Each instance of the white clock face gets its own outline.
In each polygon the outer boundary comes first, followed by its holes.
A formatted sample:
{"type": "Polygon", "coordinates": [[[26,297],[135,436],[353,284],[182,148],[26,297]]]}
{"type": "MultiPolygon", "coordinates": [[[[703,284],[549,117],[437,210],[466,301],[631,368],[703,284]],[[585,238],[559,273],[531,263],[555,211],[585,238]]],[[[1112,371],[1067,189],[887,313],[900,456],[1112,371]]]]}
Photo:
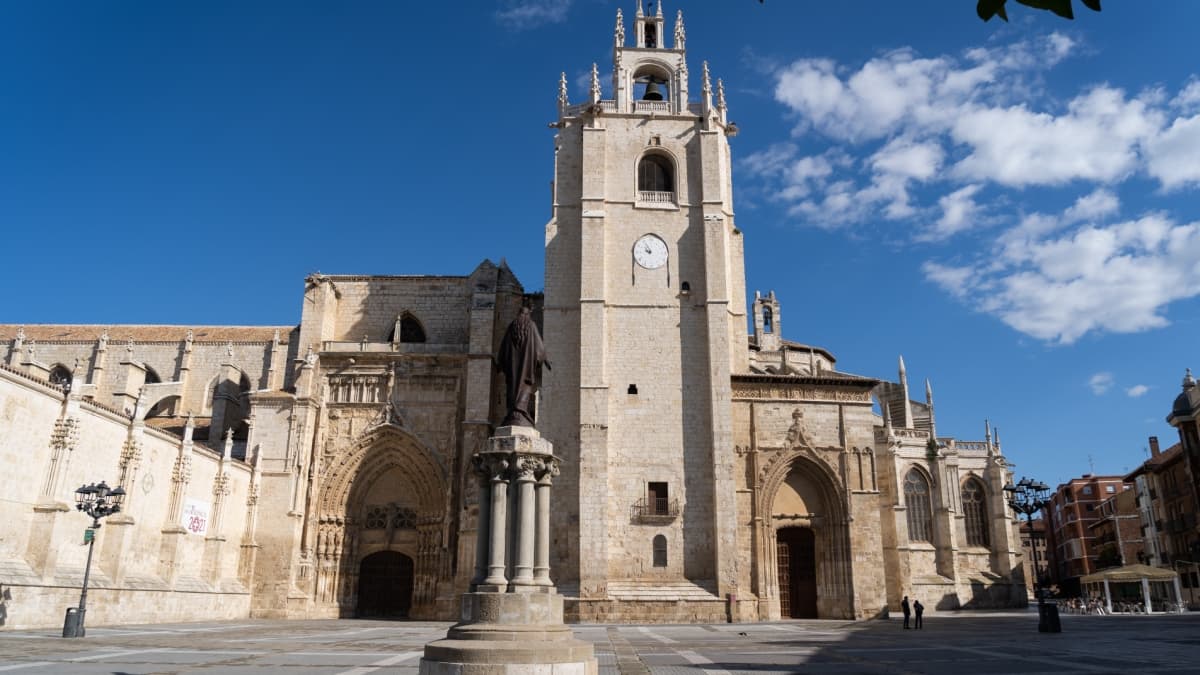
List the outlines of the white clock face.
{"type": "Polygon", "coordinates": [[[647,234],[638,239],[634,246],[634,259],[642,267],[648,269],[657,269],[666,264],[668,257],[668,249],[666,243],[661,239],[654,235],[647,234]]]}

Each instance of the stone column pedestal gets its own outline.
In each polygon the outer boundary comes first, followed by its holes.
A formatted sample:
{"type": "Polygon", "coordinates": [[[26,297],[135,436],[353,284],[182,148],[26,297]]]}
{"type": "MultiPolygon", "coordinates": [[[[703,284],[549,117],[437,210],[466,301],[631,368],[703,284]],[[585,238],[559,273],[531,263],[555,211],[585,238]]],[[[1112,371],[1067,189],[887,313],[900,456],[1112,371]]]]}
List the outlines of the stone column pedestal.
{"type": "Polygon", "coordinates": [[[592,644],[575,639],[563,620],[563,599],[549,580],[548,564],[543,562],[541,546],[549,540],[549,492],[553,476],[558,474],[558,459],[553,456],[552,445],[531,427],[500,427],[488,441],[488,447],[473,458],[481,488],[481,504],[491,503],[487,526],[480,524],[478,545],[487,549],[478,553],[475,584],[462,597],[460,622],[449,629],[446,638],[426,644],[419,671],[422,675],[494,675],[538,672],[547,675],[596,675],[598,668],[592,644]],[[505,544],[510,538],[516,551],[505,551],[505,544]],[[510,485],[517,490],[510,500],[510,485]]]}

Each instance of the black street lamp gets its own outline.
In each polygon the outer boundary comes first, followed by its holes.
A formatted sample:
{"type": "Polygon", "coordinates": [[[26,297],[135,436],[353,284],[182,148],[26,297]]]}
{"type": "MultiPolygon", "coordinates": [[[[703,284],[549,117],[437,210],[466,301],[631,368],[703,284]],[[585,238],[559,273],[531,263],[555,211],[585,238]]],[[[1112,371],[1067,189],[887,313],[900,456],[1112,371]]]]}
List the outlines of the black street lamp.
{"type": "Polygon", "coordinates": [[[95,531],[101,527],[100,519],[119,512],[126,493],[121,486],[111,489],[105,482],[101,482],[82,486],[76,490],[76,508],[93,518],[93,525],[85,532],[89,546],[80,600],[77,608],[68,608],[65,619],[62,636],[66,638],[71,637],[85,637],[85,619],[88,582],[95,540],[95,531]]]}
{"type": "Polygon", "coordinates": [[[1061,632],[1061,624],[1056,604],[1045,604],[1044,597],[1045,593],[1041,586],[1037,549],[1032,523],[1033,515],[1043,510],[1050,501],[1050,489],[1046,484],[1023,477],[1015,486],[1010,483],[1003,488],[1006,493],[1008,505],[1015,511],[1026,516],[1030,537],[1030,546],[1033,558],[1034,587],[1039,616],[1038,632],[1061,632]]]}

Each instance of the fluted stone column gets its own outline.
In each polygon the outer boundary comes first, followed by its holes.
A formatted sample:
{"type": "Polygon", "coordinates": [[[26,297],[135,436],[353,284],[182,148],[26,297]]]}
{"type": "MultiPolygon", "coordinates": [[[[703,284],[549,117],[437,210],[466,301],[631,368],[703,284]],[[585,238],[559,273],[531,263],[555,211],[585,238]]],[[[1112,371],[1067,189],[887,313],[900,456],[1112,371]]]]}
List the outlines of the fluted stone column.
{"type": "Polygon", "coordinates": [[[544,587],[553,585],[549,575],[549,565],[550,491],[553,476],[557,475],[559,470],[557,460],[551,459],[546,464],[538,479],[536,490],[536,540],[535,547],[534,580],[535,585],[544,587]]]}
{"type": "Polygon", "coordinates": [[[474,575],[471,582],[472,587],[482,584],[488,575],[490,532],[491,502],[491,478],[486,469],[481,457],[475,456],[475,463],[476,471],[478,478],[478,502],[476,554],[474,575]]]}
{"type": "Polygon", "coordinates": [[[507,471],[509,463],[506,459],[496,458],[488,458],[490,463],[489,470],[491,474],[491,502],[489,536],[489,555],[488,576],[483,583],[488,586],[492,586],[501,591],[506,589],[508,582],[506,574],[506,535],[508,491],[507,471]]]}
{"type": "Polygon", "coordinates": [[[535,486],[535,473],[543,464],[542,459],[535,457],[521,457],[518,461],[516,478],[518,493],[518,511],[513,523],[517,525],[516,554],[512,583],[517,591],[527,590],[534,585],[533,569],[534,561],[535,527],[536,519],[534,494],[535,486]]]}

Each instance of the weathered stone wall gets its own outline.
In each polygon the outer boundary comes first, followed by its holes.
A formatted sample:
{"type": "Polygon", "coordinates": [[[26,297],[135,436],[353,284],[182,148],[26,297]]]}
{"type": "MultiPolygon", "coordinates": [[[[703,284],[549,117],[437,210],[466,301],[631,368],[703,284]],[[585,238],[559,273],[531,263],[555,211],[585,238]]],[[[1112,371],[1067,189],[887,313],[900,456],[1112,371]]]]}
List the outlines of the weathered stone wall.
{"type": "Polygon", "coordinates": [[[170,434],[146,428],[120,413],[66,395],[47,383],[7,369],[0,369],[0,488],[8,497],[0,505],[0,584],[5,588],[4,627],[19,628],[59,625],[66,607],[76,603],[88,551],[81,538],[92,520],[74,509],[74,488],[102,480],[115,488],[124,475],[127,509],[104,520],[97,533],[89,596],[89,622],[217,619],[247,615],[250,596],[238,580],[238,564],[245,527],[251,474],[247,466],[170,434]],[[191,499],[207,507],[208,534],[189,534],[182,527],[181,504],[191,499]],[[74,433],[54,435],[69,419],[74,433]]]}
{"type": "Polygon", "coordinates": [[[397,317],[406,312],[410,314],[422,325],[429,343],[461,345],[467,343],[467,326],[470,292],[466,284],[466,277],[423,277],[345,276],[336,275],[330,277],[340,293],[337,304],[336,327],[332,339],[342,341],[360,341],[364,338],[373,343],[387,342],[393,331],[397,317]]]}

